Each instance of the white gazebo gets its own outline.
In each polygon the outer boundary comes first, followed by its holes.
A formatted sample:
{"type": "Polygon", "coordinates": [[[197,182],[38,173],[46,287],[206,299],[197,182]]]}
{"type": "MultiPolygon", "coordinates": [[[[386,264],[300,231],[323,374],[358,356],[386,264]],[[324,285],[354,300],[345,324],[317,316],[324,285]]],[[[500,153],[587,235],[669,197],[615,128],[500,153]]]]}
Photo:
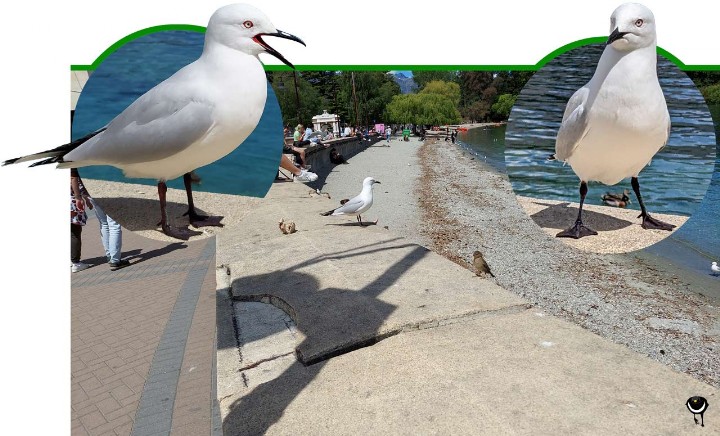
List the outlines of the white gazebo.
{"type": "Polygon", "coordinates": [[[322,131],[323,127],[330,126],[333,132],[338,137],[340,133],[339,122],[339,116],[335,114],[330,114],[324,109],[322,114],[314,116],[312,119],[313,125],[313,129],[316,131],[322,131]]]}

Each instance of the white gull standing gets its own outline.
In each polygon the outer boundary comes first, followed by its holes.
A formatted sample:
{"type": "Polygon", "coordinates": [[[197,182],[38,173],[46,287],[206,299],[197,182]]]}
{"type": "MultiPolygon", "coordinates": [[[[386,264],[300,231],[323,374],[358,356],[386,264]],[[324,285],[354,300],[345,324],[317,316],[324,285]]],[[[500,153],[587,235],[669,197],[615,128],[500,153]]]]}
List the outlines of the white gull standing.
{"type": "Polygon", "coordinates": [[[587,181],[598,181],[608,185],[613,185],[628,177],[632,177],[631,184],[641,209],[642,227],[648,229],[672,230],[675,226],[652,218],[646,209],[640,191],[638,174],[667,142],[670,131],[670,118],[664,96],[657,77],[656,33],[654,16],[647,7],[634,3],[627,3],[618,7],[611,16],[611,33],[592,79],[583,87],[574,93],[567,104],[557,137],[555,158],[568,163],[580,179],[580,206],[577,220],[573,226],[557,234],[558,237],[578,238],[598,233],[582,224],[582,207],[588,190],[587,181]]]}
{"type": "Polygon", "coordinates": [[[168,226],[166,211],[166,181],[183,175],[188,199],[190,223],[194,225],[219,225],[219,220],[197,214],[193,205],[190,171],[211,163],[229,154],[249,136],[260,120],[266,102],[267,84],[263,66],[258,57],[262,53],[269,53],[289,66],[294,66],[263,40],[263,36],[275,36],[305,44],[297,37],[277,29],[261,11],[247,4],[232,4],[219,9],[211,16],[206,30],[204,47],[200,58],[180,70],[141,96],[104,127],[82,138],[51,150],[5,161],[4,165],[45,158],[31,166],[56,163],[58,168],[74,168],[92,165],[112,165],[122,170],[126,176],[157,179],[161,211],[161,224],[164,234],[185,240],[192,234],[200,234],[186,229],[175,229],[168,226]]]}
{"type": "Polygon", "coordinates": [[[372,188],[374,184],[380,184],[380,182],[371,177],[366,177],[363,182],[363,187],[360,194],[348,200],[342,200],[340,207],[321,214],[323,216],[331,216],[345,215],[356,216],[361,226],[364,226],[361,218],[361,214],[368,210],[373,205],[373,193],[372,188]]]}
{"type": "Polygon", "coordinates": [[[720,274],[720,266],[718,266],[717,262],[713,261],[711,265],[711,271],[712,271],[714,275],[720,274]]]}

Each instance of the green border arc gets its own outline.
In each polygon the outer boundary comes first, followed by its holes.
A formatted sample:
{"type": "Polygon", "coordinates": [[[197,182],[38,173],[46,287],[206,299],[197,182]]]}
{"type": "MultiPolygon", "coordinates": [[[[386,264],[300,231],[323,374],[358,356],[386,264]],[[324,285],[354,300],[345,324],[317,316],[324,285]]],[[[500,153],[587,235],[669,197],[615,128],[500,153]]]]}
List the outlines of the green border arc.
{"type": "MultiPolygon", "coordinates": [[[[428,71],[447,70],[478,71],[495,71],[499,70],[518,71],[537,71],[556,57],[575,48],[590,44],[604,43],[607,39],[606,37],[591,37],[567,44],[551,52],[534,65],[299,65],[295,67],[299,71],[319,71],[323,70],[336,71],[377,71],[400,70],[428,71]]],[[[171,30],[180,30],[204,33],[207,29],[202,26],[183,24],[170,24],[150,27],[130,34],[117,41],[100,54],[92,64],[71,64],[71,71],[95,70],[106,58],[120,47],[133,40],[152,33],[171,30]]],[[[661,47],[657,47],[657,52],[670,61],[683,71],[720,71],[720,65],[686,65],[675,56],[661,47]]],[[[265,65],[265,71],[292,71],[285,65],[265,65]]]]}

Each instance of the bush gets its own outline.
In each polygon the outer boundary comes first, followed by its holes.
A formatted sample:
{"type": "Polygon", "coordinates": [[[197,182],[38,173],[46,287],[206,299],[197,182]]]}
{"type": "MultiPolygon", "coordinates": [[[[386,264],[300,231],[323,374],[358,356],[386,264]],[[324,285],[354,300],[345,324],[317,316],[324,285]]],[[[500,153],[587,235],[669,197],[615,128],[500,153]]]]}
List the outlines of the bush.
{"type": "Polygon", "coordinates": [[[720,84],[713,85],[707,86],[700,88],[700,91],[705,99],[707,104],[720,104],[720,84]]]}

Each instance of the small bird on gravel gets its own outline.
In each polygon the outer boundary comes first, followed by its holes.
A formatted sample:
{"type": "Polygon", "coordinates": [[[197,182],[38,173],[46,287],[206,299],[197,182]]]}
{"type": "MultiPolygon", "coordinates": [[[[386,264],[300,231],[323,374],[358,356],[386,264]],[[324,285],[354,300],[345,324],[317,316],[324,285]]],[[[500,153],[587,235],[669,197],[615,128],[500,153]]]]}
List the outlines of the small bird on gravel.
{"type": "Polygon", "coordinates": [[[696,425],[699,422],[695,416],[698,413],[701,417],[701,426],[704,427],[704,418],[703,416],[709,405],[709,404],[705,398],[700,396],[694,396],[687,399],[686,405],[688,409],[693,415],[694,420],[696,425]]]}
{"type": "Polygon", "coordinates": [[[380,182],[375,180],[373,177],[366,177],[363,182],[363,187],[360,194],[348,200],[341,200],[341,207],[320,214],[323,216],[351,215],[356,217],[361,226],[364,226],[361,218],[361,214],[368,210],[373,205],[373,195],[372,188],[374,184],[379,184],[380,182]]]}
{"type": "Polygon", "coordinates": [[[482,253],[479,251],[475,251],[473,254],[473,264],[476,270],[476,274],[479,276],[484,275],[489,275],[494,277],[494,275],[492,274],[488,265],[484,259],[482,253]]]}

